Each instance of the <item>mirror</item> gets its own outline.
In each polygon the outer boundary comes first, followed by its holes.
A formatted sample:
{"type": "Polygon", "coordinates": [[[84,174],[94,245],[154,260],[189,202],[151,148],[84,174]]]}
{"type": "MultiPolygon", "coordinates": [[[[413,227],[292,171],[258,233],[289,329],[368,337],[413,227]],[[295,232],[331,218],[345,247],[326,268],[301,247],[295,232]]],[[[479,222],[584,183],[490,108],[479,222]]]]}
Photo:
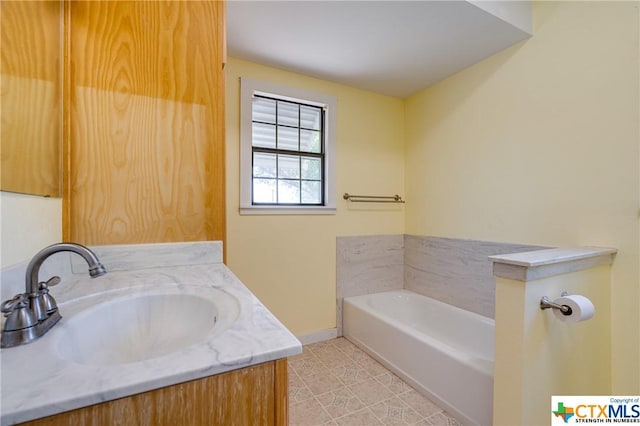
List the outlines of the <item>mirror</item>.
{"type": "Polygon", "coordinates": [[[61,197],[62,107],[62,46],[63,5],[61,1],[24,1],[2,0],[0,4],[1,51],[0,78],[1,119],[0,128],[1,135],[0,160],[1,173],[0,190],[53,197],[61,197]]]}

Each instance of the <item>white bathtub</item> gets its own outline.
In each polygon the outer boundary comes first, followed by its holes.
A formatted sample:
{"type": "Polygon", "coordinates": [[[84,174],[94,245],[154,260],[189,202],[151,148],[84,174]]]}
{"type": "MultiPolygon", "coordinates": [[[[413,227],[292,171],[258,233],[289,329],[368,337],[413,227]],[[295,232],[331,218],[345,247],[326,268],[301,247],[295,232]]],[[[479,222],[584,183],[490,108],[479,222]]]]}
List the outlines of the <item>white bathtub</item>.
{"type": "Polygon", "coordinates": [[[437,403],[464,424],[492,425],[494,337],[494,320],[406,290],[398,290],[368,295],[343,298],[343,335],[378,360],[422,393],[437,403]]]}

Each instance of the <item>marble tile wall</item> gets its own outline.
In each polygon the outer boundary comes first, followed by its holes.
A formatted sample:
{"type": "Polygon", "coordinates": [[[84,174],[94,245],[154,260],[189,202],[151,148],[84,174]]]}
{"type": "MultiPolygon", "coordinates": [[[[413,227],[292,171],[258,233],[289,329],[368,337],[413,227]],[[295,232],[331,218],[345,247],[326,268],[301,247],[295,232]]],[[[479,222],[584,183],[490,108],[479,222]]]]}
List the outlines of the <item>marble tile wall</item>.
{"type": "Polygon", "coordinates": [[[520,244],[504,243],[425,236],[405,235],[378,235],[370,236],[337,237],[337,335],[342,336],[342,298],[347,297],[404,288],[491,318],[494,316],[495,279],[492,272],[492,263],[487,257],[494,255],[545,249],[550,247],[520,244]]]}
{"type": "Polygon", "coordinates": [[[342,299],[346,297],[373,293],[403,288],[404,264],[404,235],[376,235],[372,236],[338,237],[336,243],[337,257],[336,262],[337,304],[336,308],[337,316],[337,335],[342,336],[342,299]]]}
{"type": "Polygon", "coordinates": [[[423,236],[404,235],[404,288],[494,319],[495,279],[492,272],[492,262],[488,261],[488,256],[544,249],[549,247],[527,245],[423,236]]]}

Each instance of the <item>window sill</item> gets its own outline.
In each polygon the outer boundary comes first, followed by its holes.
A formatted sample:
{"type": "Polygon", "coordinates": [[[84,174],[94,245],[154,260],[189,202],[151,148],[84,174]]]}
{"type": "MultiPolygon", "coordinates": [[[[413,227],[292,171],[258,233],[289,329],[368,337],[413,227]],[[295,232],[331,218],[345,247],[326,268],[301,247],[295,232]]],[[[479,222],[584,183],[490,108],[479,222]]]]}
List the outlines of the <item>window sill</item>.
{"type": "Polygon", "coordinates": [[[336,215],[336,207],[324,207],[302,206],[298,207],[286,206],[252,206],[248,207],[240,207],[240,215],[336,215]]]}

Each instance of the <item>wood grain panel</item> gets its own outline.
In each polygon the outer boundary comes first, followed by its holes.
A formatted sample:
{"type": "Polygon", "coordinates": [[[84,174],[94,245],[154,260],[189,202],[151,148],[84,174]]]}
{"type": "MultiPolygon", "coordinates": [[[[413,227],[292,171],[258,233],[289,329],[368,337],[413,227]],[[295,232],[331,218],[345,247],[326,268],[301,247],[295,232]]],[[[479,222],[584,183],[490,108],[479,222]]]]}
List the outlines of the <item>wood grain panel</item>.
{"type": "MultiPolygon", "coordinates": [[[[286,359],[284,359],[168,387],[32,421],[22,423],[22,425],[37,426],[101,426],[105,425],[172,426],[197,426],[201,425],[214,426],[276,425],[285,426],[286,423],[276,422],[274,390],[276,363],[280,363],[286,370],[286,359]]],[[[277,392],[287,394],[286,382],[285,389],[277,392]]]]}
{"type": "Polygon", "coordinates": [[[57,1],[5,1],[0,2],[0,49],[1,53],[0,98],[1,123],[0,127],[1,151],[1,190],[49,196],[61,196],[60,144],[62,135],[61,128],[61,28],[62,22],[61,3],[57,1]]]}
{"type": "Polygon", "coordinates": [[[286,357],[285,359],[280,359],[275,361],[274,401],[275,413],[275,425],[289,425],[288,394],[288,365],[286,357]]]}
{"type": "Polygon", "coordinates": [[[0,4],[1,42],[2,49],[0,55],[1,59],[2,73],[19,77],[56,82],[60,79],[60,62],[61,42],[60,38],[62,21],[62,15],[61,2],[57,0],[51,1],[19,1],[3,0],[0,4]]]}
{"type": "Polygon", "coordinates": [[[71,99],[70,122],[69,236],[72,240],[87,244],[145,243],[225,239],[224,163],[224,83],[222,70],[224,3],[215,1],[187,2],[75,2],[70,2],[70,61],[71,99]]]}

